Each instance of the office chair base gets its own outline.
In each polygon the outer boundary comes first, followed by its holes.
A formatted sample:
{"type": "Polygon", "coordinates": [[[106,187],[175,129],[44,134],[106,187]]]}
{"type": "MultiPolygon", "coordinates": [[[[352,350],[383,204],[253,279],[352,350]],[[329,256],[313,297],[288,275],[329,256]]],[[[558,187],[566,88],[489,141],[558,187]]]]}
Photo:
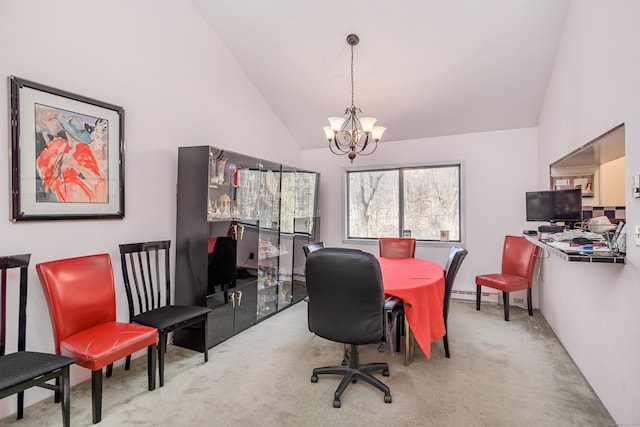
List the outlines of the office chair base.
{"type": "Polygon", "coordinates": [[[352,344],[349,356],[349,365],[332,366],[317,368],[314,369],[311,377],[311,382],[316,383],[318,380],[318,375],[329,374],[342,375],[343,377],[339,385],[334,394],[333,407],[338,408],[342,405],[340,399],[347,386],[351,383],[355,383],[360,379],[375,387],[384,393],[384,399],[385,403],[391,403],[392,399],[389,387],[369,373],[380,369],[383,376],[389,376],[389,368],[387,363],[372,363],[361,365],[359,363],[359,354],[357,346],[352,344]]]}

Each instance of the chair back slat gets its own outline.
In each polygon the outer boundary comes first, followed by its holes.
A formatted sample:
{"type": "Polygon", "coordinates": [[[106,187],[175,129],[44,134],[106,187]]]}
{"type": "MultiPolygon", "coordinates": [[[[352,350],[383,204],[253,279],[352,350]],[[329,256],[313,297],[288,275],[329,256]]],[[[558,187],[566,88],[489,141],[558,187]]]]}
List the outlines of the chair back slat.
{"type": "Polygon", "coordinates": [[[27,288],[28,268],[30,260],[30,254],[17,255],[0,257],[0,268],[1,274],[0,297],[1,301],[0,316],[0,355],[4,355],[7,350],[7,339],[6,335],[7,325],[7,270],[16,268],[20,268],[19,277],[19,292],[18,315],[18,340],[17,351],[24,351],[26,346],[26,318],[27,288]]]}
{"type": "Polygon", "coordinates": [[[170,241],[155,241],[142,243],[122,244],[120,248],[123,274],[129,307],[130,318],[141,313],[170,304],[171,297],[170,292],[170,269],[169,265],[170,259],[170,241]],[[163,290],[163,283],[167,284],[163,290]],[[164,256],[160,255],[162,251],[164,256]]]}
{"type": "Polygon", "coordinates": [[[136,254],[137,258],[140,275],[143,305],[140,309],[142,311],[147,311],[154,308],[154,295],[156,291],[154,284],[151,267],[151,259],[149,250],[142,248],[140,252],[136,254]],[[144,269],[146,264],[146,270],[144,269]]]}
{"type": "Polygon", "coordinates": [[[138,276],[138,269],[136,269],[136,261],[138,261],[137,264],[140,264],[139,253],[128,253],[129,263],[129,268],[125,265],[123,265],[123,269],[129,270],[130,268],[133,280],[133,284],[135,292],[132,292],[129,284],[127,279],[125,279],[125,287],[128,293],[131,294],[131,298],[127,297],[130,301],[130,315],[133,316],[134,314],[133,295],[137,299],[138,307],[143,307],[143,298],[142,300],[143,293],[138,276]]]}

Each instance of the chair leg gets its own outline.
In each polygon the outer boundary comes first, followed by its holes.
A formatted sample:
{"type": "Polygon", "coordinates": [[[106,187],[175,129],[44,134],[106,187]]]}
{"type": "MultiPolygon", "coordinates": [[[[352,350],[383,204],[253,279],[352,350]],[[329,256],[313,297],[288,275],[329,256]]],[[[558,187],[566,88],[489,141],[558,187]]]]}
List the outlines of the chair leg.
{"type": "Polygon", "coordinates": [[[106,377],[109,378],[112,376],[113,370],[113,364],[108,364],[106,368],[106,377]]]}
{"type": "Polygon", "coordinates": [[[166,344],[167,338],[167,334],[163,333],[159,333],[158,354],[158,360],[159,382],[159,386],[163,388],[164,382],[164,364],[166,344]]]}
{"type": "Polygon", "coordinates": [[[92,407],[93,423],[96,424],[101,421],[102,397],[102,369],[92,371],[92,407]]]}
{"type": "Polygon", "coordinates": [[[62,369],[62,373],[61,377],[56,378],[56,382],[59,386],[56,392],[62,395],[62,403],[61,405],[63,420],[63,427],[70,427],[70,369],[68,365],[62,369]]]}
{"type": "Polygon", "coordinates": [[[148,363],[148,387],[150,391],[154,390],[156,385],[156,346],[157,345],[153,344],[148,347],[147,361],[148,363]]]}
{"type": "Polygon", "coordinates": [[[532,299],[532,293],[531,288],[528,288],[527,291],[527,300],[528,312],[529,316],[533,316],[532,299]]]}
{"type": "Polygon", "coordinates": [[[478,311],[480,310],[481,294],[481,285],[477,285],[476,300],[476,310],[478,311]]]}
{"type": "Polygon", "coordinates": [[[205,316],[204,320],[203,321],[203,338],[204,352],[203,350],[204,355],[204,359],[205,363],[208,362],[209,355],[208,352],[209,351],[208,344],[208,316],[205,316]]]}
{"type": "Polygon", "coordinates": [[[21,419],[23,418],[24,400],[24,391],[21,391],[17,393],[17,419],[21,419]]]}
{"type": "Polygon", "coordinates": [[[503,297],[504,313],[505,321],[509,321],[509,292],[504,292],[503,290],[503,297]]]}
{"type": "Polygon", "coordinates": [[[445,352],[445,356],[448,358],[450,358],[449,348],[448,343],[448,337],[446,333],[445,334],[443,337],[443,340],[445,352]]]}
{"type": "Polygon", "coordinates": [[[54,403],[60,403],[61,393],[62,387],[61,389],[60,381],[61,377],[59,377],[55,378],[54,397],[54,403]]]}
{"type": "Polygon", "coordinates": [[[131,355],[127,355],[125,361],[125,370],[129,370],[130,369],[131,361],[131,355]]]}
{"type": "Polygon", "coordinates": [[[395,351],[399,353],[400,352],[401,340],[404,323],[404,314],[400,313],[395,321],[396,323],[396,334],[395,347],[395,351]]]}

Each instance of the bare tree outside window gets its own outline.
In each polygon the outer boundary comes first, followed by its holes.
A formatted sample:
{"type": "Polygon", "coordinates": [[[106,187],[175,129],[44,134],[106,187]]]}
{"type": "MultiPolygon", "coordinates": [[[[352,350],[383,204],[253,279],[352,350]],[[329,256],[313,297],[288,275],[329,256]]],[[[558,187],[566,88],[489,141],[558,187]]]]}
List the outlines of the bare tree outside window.
{"type": "Polygon", "coordinates": [[[449,241],[461,241],[460,222],[460,165],[456,165],[432,166],[347,172],[347,197],[348,215],[347,238],[373,238],[402,236],[403,230],[410,231],[412,236],[419,240],[434,241],[441,239],[441,231],[447,231],[449,241]]]}
{"type": "Polygon", "coordinates": [[[460,241],[459,188],[459,166],[447,167],[418,168],[404,170],[404,229],[411,230],[412,236],[420,240],[440,240],[441,231],[449,231],[449,240],[460,241]]]}

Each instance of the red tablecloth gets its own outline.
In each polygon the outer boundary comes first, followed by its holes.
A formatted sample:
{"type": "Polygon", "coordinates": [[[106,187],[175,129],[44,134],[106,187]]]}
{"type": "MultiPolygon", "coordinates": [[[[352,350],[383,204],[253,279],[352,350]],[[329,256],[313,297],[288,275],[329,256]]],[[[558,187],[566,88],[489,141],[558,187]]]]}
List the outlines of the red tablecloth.
{"type": "Polygon", "coordinates": [[[443,337],[446,332],[443,315],[444,285],[444,274],[441,266],[433,262],[415,258],[388,258],[380,257],[379,260],[383,278],[385,294],[399,297],[403,302],[405,315],[416,341],[420,346],[428,359],[431,353],[431,343],[443,337]]]}

